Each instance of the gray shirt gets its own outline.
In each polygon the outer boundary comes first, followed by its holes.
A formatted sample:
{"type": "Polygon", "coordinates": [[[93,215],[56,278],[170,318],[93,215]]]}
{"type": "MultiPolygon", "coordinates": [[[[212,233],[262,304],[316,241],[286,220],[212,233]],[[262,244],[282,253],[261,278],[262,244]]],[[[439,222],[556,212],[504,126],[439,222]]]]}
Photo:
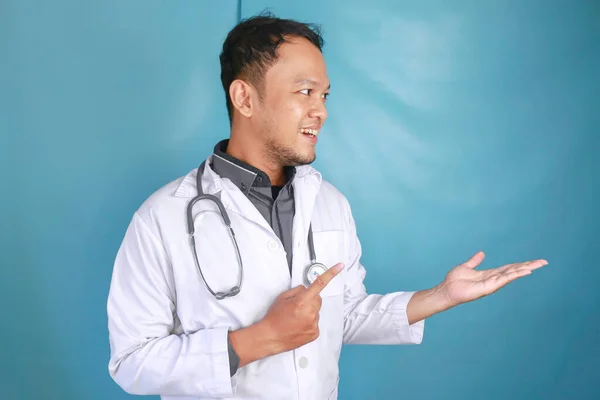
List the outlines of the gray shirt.
{"type": "MultiPolygon", "coordinates": [[[[286,252],[289,269],[291,275],[292,261],[292,227],[295,210],[293,189],[292,182],[296,171],[294,167],[286,167],[284,171],[286,182],[283,186],[272,186],[268,174],[226,153],[229,140],[223,140],[215,146],[211,168],[222,178],[230,179],[248,198],[269,224],[279,239],[286,252]]],[[[230,373],[232,377],[238,369],[239,359],[228,338],[228,345],[230,365],[230,373]]]]}

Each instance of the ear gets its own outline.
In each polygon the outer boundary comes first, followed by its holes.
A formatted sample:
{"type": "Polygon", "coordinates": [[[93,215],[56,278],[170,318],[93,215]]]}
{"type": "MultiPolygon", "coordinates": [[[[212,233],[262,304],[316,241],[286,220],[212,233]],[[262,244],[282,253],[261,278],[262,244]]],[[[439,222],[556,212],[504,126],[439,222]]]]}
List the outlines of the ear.
{"type": "Polygon", "coordinates": [[[252,94],[253,88],[246,82],[239,79],[232,82],[229,88],[229,94],[234,108],[242,115],[246,117],[251,117],[253,110],[252,94]]]}

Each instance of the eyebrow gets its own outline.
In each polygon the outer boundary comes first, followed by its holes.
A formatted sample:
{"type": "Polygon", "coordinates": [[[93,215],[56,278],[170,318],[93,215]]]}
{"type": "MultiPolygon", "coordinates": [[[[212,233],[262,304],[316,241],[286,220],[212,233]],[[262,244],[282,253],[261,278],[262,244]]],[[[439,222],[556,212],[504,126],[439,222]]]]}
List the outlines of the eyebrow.
{"type": "MultiPolygon", "coordinates": [[[[306,78],[298,78],[300,79],[296,79],[295,83],[298,85],[305,84],[309,84],[314,86],[318,86],[318,82],[317,82],[314,80],[306,78]]],[[[331,86],[331,84],[330,83],[326,90],[330,90],[331,86]]]]}

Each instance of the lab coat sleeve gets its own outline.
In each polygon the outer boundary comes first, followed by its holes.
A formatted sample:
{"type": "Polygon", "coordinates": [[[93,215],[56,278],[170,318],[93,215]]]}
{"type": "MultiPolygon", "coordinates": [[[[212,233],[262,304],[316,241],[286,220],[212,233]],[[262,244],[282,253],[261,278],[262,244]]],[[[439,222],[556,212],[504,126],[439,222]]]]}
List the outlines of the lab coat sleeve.
{"type": "Polygon", "coordinates": [[[175,302],[173,276],[167,255],[157,233],[136,213],[132,219],[116,257],[107,305],[110,348],[109,373],[118,385],[130,394],[171,396],[224,397],[232,396],[232,380],[230,374],[227,341],[228,329],[204,329],[188,335],[173,333],[175,325],[175,302]]]}
{"type": "Polygon", "coordinates": [[[349,206],[346,202],[348,219],[348,245],[347,249],[346,280],[344,295],[344,334],[343,338],[345,344],[421,344],[424,330],[424,320],[409,325],[406,309],[408,304],[415,291],[402,291],[385,294],[368,294],[364,282],[366,271],[361,262],[362,249],[356,230],[355,222],[349,206]]]}

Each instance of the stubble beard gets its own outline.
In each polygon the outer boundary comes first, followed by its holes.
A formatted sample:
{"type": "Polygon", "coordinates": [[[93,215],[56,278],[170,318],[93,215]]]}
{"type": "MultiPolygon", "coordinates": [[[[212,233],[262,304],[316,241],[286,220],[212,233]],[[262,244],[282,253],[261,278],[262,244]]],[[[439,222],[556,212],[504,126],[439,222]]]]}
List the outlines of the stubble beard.
{"type": "Polygon", "coordinates": [[[282,144],[270,137],[267,141],[265,150],[267,158],[278,165],[283,167],[288,166],[297,166],[312,164],[316,158],[316,154],[302,154],[291,147],[282,144]]]}
{"type": "Polygon", "coordinates": [[[275,127],[273,122],[270,122],[266,128],[266,132],[267,139],[265,145],[265,155],[267,159],[274,163],[283,167],[290,166],[298,166],[312,164],[316,158],[316,152],[313,151],[312,154],[304,154],[294,149],[291,145],[287,145],[281,142],[278,137],[280,134],[275,127]]]}

